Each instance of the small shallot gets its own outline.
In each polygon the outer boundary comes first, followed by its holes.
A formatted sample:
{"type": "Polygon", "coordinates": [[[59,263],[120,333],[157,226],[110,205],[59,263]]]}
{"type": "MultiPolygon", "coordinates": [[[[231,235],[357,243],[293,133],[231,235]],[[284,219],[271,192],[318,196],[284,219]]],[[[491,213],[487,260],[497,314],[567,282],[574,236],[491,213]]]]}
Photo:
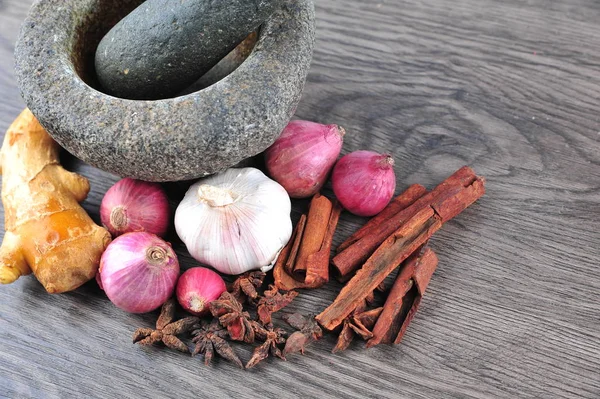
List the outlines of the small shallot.
{"type": "Polygon", "coordinates": [[[187,270],[179,278],[176,289],[176,295],[179,302],[183,309],[192,314],[198,316],[206,315],[209,311],[208,306],[210,302],[219,298],[222,293],[226,291],[226,285],[222,278],[215,271],[202,267],[195,267],[187,270]]]}
{"type": "Polygon", "coordinates": [[[335,165],[332,175],[332,182],[334,193],[344,208],[350,212],[359,216],[372,216],[380,213],[390,201],[394,193],[396,182],[393,166],[395,161],[389,154],[380,154],[370,151],[356,151],[342,157],[335,165]]]}
{"type": "Polygon", "coordinates": [[[284,187],[291,198],[304,198],[312,196],[322,188],[341,150],[345,133],[344,129],[334,124],[324,125],[308,121],[296,120],[289,123],[280,136],[265,152],[267,170],[272,178],[284,187]]]}
{"type": "Polygon", "coordinates": [[[101,203],[100,214],[102,223],[109,231],[115,237],[128,232],[145,231],[163,237],[168,228],[170,212],[167,196],[159,184],[129,178],[125,178],[113,185],[106,193],[101,203]]]}
{"type": "Polygon", "coordinates": [[[178,260],[170,244],[153,234],[142,232],[135,232],[121,235],[110,244],[102,255],[99,271],[100,285],[110,300],[118,307],[125,311],[132,313],[145,313],[157,309],[172,296],[179,274],[179,265],[178,260]]]}

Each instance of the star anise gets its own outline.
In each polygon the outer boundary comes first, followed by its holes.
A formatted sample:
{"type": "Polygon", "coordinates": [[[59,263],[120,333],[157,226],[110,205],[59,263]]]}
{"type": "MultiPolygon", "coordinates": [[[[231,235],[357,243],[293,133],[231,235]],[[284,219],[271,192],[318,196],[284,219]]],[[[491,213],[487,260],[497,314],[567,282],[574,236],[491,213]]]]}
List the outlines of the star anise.
{"type": "Polygon", "coordinates": [[[284,356],[278,345],[283,345],[286,341],[285,336],[287,333],[282,328],[276,328],[271,324],[264,326],[255,321],[251,321],[257,339],[264,341],[263,344],[255,348],[253,355],[246,365],[246,368],[251,368],[258,364],[261,361],[267,358],[270,354],[285,360],[284,356]]]}
{"type": "Polygon", "coordinates": [[[232,340],[243,341],[249,343],[254,343],[254,331],[250,322],[250,316],[248,312],[244,311],[242,306],[230,292],[224,292],[217,300],[213,301],[208,305],[213,316],[218,318],[221,325],[227,329],[232,340]]]}
{"type": "Polygon", "coordinates": [[[250,303],[254,303],[259,295],[257,290],[262,286],[266,273],[259,271],[254,271],[252,272],[247,272],[236,279],[231,285],[228,290],[238,301],[243,304],[247,301],[250,303]]]}
{"type": "Polygon", "coordinates": [[[343,326],[336,345],[332,351],[334,353],[347,349],[354,338],[355,334],[360,336],[364,340],[370,339],[373,335],[371,331],[383,309],[383,307],[381,307],[367,311],[366,308],[366,303],[364,303],[353,311],[343,322],[343,326]]]}
{"type": "Polygon", "coordinates": [[[161,342],[168,347],[185,353],[189,353],[189,348],[176,336],[191,330],[194,324],[199,321],[199,317],[187,317],[173,322],[175,314],[176,306],[175,298],[172,298],[163,305],[159,316],[156,323],[156,329],[146,328],[140,328],[135,331],[133,337],[133,343],[137,343],[147,346],[157,344],[161,342]]]}
{"type": "Polygon", "coordinates": [[[301,352],[303,355],[306,345],[321,338],[323,334],[322,330],[313,316],[307,317],[297,313],[285,315],[283,318],[288,324],[299,331],[294,332],[287,340],[283,352],[284,356],[291,353],[301,352]]]}
{"type": "Polygon", "coordinates": [[[271,323],[271,318],[272,314],[282,309],[292,302],[294,298],[299,294],[295,291],[289,291],[283,294],[279,292],[278,288],[273,285],[270,285],[268,290],[264,291],[263,296],[259,299],[257,312],[259,319],[263,325],[271,323]]]}
{"type": "Polygon", "coordinates": [[[192,332],[193,337],[192,342],[196,344],[192,354],[194,356],[201,352],[204,356],[204,361],[205,365],[209,366],[214,356],[215,352],[222,357],[227,360],[234,363],[241,368],[244,368],[243,364],[233,349],[226,340],[229,334],[226,329],[222,327],[217,319],[213,319],[210,323],[205,321],[200,325],[196,324],[193,328],[197,328],[192,332]]]}

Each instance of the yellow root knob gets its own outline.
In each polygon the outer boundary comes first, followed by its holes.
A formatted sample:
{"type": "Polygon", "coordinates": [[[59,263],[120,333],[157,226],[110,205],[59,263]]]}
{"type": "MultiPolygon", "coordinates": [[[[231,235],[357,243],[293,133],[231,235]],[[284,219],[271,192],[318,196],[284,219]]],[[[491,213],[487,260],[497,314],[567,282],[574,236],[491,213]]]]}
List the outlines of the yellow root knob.
{"type": "Polygon", "coordinates": [[[11,267],[1,267],[0,270],[0,284],[8,284],[12,283],[18,279],[21,275],[21,272],[11,267]]]}
{"type": "Polygon", "coordinates": [[[26,108],[8,129],[0,154],[0,165],[2,172],[2,201],[4,205],[6,233],[0,251],[0,282],[5,284],[13,282],[20,276],[33,272],[48,292],[59,293],[74,290],[95,276],[102,253],[110,241],[110,233],[94,223],[79,203],[85,199],[89,191],[89,182],[83,177],[65,170],[59,164],[59,146],[47,133],[30,111],[26,108]]]}

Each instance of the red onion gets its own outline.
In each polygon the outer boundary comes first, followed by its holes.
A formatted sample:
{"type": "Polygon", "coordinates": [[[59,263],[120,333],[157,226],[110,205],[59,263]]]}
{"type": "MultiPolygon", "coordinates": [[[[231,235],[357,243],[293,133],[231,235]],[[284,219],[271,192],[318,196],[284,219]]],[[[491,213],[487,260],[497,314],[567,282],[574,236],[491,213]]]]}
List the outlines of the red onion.
{"type": "Polygon", "coordinates": [[[313,122],[296,120],[289,123],[275,143],[265,151],[266,166],[271,177],[284,187],[291,198],[305,198],[313,195],[320,190],[340,153],[342,147],[345,130],[337,125],[324,125],[313,122]]]}
{"type": "Polygon", "coordinates": [[[107,248],[102,256],[99,270],[101,286],[111,301],[118,307],[130,313],[143,313],[151,311],[159,307],[172,296],[179,273],[179,264],[176,256],[170,244],[153,234],[142,232],[135,232],[122,235],[115,239],[107,248]]]}
{"type": "Polygon", "coordinates": [[[372,216],[380,213],[390,201],[395,190],[396,181],[393,169],[394,162],[392,157],[387,154],[380,154],[369,151],[357,151],[346,155],[337,162],[332,173],[332,182],[334,193],[344,208],[354,214],[361,216],[372,216]]]}
{"type": "Polygon", "coordinates": [[[214,300],[218,299],[222,293],[226,291],[226,285],[222,278],[215,272],[207,268],[201,267],[187,269],[179,278],[176,289],[176,296],[183,309],[194,315],[203,316],[209,312],[208,304],[214,300]]]}
{"type": "Polygon", "coordinates": [[[125,178],[113,185],[105,194],[100,207],[100,214],[102,223],[113,236],[118,236],[125,233],[137,231],[145,231],[163,237],[168,228],[170,211],[167,197],[159,184],[129,178],[125,178]]]}

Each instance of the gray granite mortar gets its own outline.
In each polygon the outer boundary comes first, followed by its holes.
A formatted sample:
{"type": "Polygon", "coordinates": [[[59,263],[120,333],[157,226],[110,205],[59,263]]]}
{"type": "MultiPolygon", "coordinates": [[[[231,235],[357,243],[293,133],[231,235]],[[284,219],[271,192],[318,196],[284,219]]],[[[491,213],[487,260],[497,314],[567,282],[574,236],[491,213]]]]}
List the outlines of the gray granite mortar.
{"type": "Polygon", "coordinates": [[[21,29],[15,52],[17,80],[23,97],[28,106],[56,141],[74,155],[96,167],[120,175],[152,181],[171,181],[193,179],[225,169],[266,149],[278,136],[293,115],[300,98],[312,58],[315,30],[314,6],[311,0],[282,0],[282,6],[261,27],[258,40],[250,56],[230,75],[203,90],[175,98],[152,101],[119,99],[98,91],[93,68],[93,56],[100,39],[123,17],[140,4],[141,0],[39,0],[33,6],[21,29]]]}

